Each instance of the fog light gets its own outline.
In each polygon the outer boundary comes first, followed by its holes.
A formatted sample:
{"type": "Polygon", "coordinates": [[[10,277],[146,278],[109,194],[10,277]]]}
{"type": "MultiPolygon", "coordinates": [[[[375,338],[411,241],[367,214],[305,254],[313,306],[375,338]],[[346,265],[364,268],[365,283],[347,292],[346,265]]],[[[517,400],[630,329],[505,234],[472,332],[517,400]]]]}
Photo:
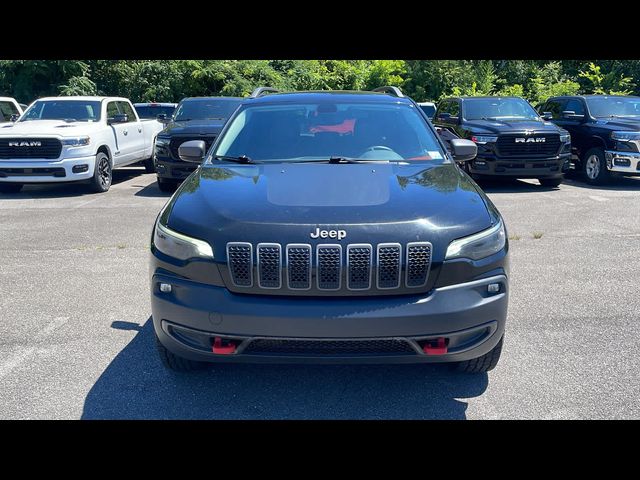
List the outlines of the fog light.
{"type": "Polygon", "coordinates": [[[159,288],[161,292],[166,293],[170,293],[172,290],[172,286],[169,284],[164,283],[160,283],[159,288]]]}
{"type": "Polygon", "coordinates": [[[488,285],[487,289],[489,293],[498,293],[500,290],[500,284],[498,283],[493,283],[488,285]]]}
{"type": "Polygon", "coordinates": [[[88,170],[88,165],[86,164],[79,164],[81,165],[76,165],[72,167],[72,172],[75,173],[80,173],[87,172],[88,170]]]}

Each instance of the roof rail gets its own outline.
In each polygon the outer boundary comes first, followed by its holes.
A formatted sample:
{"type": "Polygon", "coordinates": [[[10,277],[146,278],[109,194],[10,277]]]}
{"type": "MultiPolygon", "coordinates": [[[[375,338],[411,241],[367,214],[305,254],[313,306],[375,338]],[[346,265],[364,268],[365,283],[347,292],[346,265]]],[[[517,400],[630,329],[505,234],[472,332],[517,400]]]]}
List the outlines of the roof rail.
{"type": "Polygon", "coordinates": [[[384,86],[373,89],[372,91],[375,92],[385,93],[396,97],[401,97],[399,98],[405,97],[405,96],[402,91],[398,87],[394,86],[384,86]]]}
{"type": "Polygon", "coordinates": [[[264,95],[268,93],[279,93],[280,91],[274,88],[268,87],[259,87],[253,90],[253,91],[248,98],[256,98],[264,95]]]}

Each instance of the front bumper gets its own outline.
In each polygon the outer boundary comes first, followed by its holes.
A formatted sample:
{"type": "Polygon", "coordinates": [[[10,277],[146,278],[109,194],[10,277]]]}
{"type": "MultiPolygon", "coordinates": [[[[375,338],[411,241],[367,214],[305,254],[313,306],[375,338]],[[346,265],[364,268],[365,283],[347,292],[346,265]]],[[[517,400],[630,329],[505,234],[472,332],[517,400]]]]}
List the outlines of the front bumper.
{"type": "Polygon", "coordinates": [[[194,171],[198,168],[198,164],[185,162],[180,160],[175,160],[171,158],[154,156],[154,160],[156,172],[159,178],[174,180],[184,180],[194,171]]]}
{"type": "Polygon", "coordinates": [[[568,171],[570,164],[571,153],[564,153],[553,157],[532,159],[514,158],[505,158],[492,155],[484,156],[480,155],[474,160],[469,162],[469,169],[472,174],[479,175],[524,178],[546,178],[561,177],[564,172],[568,171]]]}
{"type": "Polygon", "coordinates": [[[640,153],[630,152],[623,152],[611,150],[606,150],[605,154],[608,170],[615,172],[640,175],[640,153]]]}
{"type": "Polygon", "coordinates": [[[508,278],[502,275],[435,289],[430,294],[390,297],[341,297],[337,298],[317,297],[302,298],[233,294],[225,288],[206,285],[156,271],[152,278],[152,312],[155,331],[162,344],[177,355],[194,360],[213,362],[393,363],[452,362],[476,358],[488,352],[497,344],[503,333],[507,314],[508,294],[508,278]],[[265,339],[279,341],[389,341],[402,342],[409,347],[403,353],[383,352],[352,353],[347,351],[317,354],[270,352],[252,353],[251,342],[265,339]],[[448,344],[448,353],[433,355],[422,351],[422,344],[443,336],[448,344]],[[227,355],[212,353],[215,336],[236,344],[235,353],[227,355]],[[493,282],[501,285],[498,293],[488,293],[487,286],[493,282]],[[160,293],[159,283],[172,284],[171,293],[160,293]]]}
{"type": "Polygon", "coordinates": [[[93,177],[95,165],[95,154],[90,156],[66,158],[59,160],[38,160],[22,161],[0,160],[0,182],[13,183],[47,183],[70,182],[89,179],[93,177]],[[85,170],[78,173],[74,172],[74,167],[77,169],[85,170]]]}

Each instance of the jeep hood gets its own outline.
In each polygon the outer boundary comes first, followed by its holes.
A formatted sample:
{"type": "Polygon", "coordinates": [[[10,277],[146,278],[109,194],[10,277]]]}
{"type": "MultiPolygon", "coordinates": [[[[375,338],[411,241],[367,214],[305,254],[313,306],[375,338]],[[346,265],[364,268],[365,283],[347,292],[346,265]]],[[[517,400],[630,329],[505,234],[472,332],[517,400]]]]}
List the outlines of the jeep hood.
{"type": "Polygon", "coordinates": [[[453,164],[429,165],[424,163],[412,165],[384,164],[305,164],[301,163],[219,166],[203,165],[183,183],[169,205],[168,226],[176,231],[209,241],[217,251],[224,250],[227,241],[295,243],[313,243],[309,234],[317,228],[347,230],[347,237],[340,243],[367,243],[429,241],[434,244],[434,260],[437,252],[442,258],[449,241],[489,228],[496,217],[494,207],[477,186],[453,164]]]}
{"type": "Polygon", "coordinates": [[[464,126],[474,133],[483,134],[495,134],[522,133],[526,130],[536,133],[545,134],[559,133],[561,129],[553,123],[534,120],[508,120],[470,120],[465,122],[464,126]]]}

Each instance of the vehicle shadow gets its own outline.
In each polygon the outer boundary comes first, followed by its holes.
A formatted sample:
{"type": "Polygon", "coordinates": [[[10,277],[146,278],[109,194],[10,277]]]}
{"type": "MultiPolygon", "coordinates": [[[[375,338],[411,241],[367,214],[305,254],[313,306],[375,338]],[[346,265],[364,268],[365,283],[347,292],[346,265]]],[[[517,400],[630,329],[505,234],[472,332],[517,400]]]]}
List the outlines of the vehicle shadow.
{"type": "Polygon", "coordinates": [[[476,180],[476,182],[482,189],[486,193],[515,193],[538,192],[547,192],[559,190],[559,187],[547,187],[540,185],[535,179],[533,183],[517,179],[501,179],[497,180],[485,179],[480,180],[476,180]]]}
{"type": "MultiPolygon", "coordinates": [[[[92,191],[90,185],[85,181],[80,182],[60,183],[25,184],[20,192],[8,194],[0,193],[0,199],[20,199],[51,198],[79,197],[84,196],[99,195],[92,191]]],[[[127,181],[144,174],[145,172],[144,168],[120,168],[113,170],[112,186],[114,186],[127,181]]]]}
{"type": "Polygon", "coordinates": [[[161,191],[158,186],[157,179],[156,181],[146,186],[135,193],[135,196],[146,197],[164,197],[169,198],[173,193],[165,192],[161,191]]]}
{"type": "Polygon", "coordinates": [[[143,325],[124,321],[112,323],[113,328],[138,331],[131,342],[117,355],[92,387],[85,400],[82,419],[358,419],[466,419],[467,402],[458,399],[479,396],[487,389],[488,374],[469,375],[453,373],[444,366],[416,365],[361,366],[279,365],[248,365],[238,364],[216,365],[197,373],[180,374],[165,370],[156,353],[152,321],[150,317],[143,325]]]}
{"type": "Polygon", "coordinates": [[[610,178],[608,182],[602,185],[591,185],[577,175],[576,177],[565,178],[564,184],[586,189],[595,190],[604,190],[627,191],[636,191],[640,190],[640,177],[635,177],[613,176],[610,178]]]}

